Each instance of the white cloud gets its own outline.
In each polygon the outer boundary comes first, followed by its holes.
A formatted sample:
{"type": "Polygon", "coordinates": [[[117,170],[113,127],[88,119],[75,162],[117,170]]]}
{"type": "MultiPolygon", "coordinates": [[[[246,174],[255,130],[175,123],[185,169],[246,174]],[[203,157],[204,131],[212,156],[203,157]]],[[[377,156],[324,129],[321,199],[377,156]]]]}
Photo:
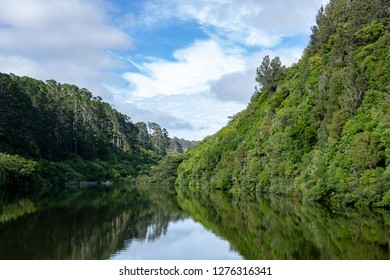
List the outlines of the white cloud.
{"type": "MultiPolygon", "coordinates": [[[[117,103],[117,109],[131,117],[131,118],[134,123],[139,122],[153,122],[157,123],[163,127],[168,128],[170,133],[173,130],[192,130],[195,128],[184,118],[180,118],[171,114],[171,113],[163,110],[159,110],[159,106],[142,106],[146,103],[137,104],[121,103],[117,103]]],[[[163,98],[159,101],[168,101],[163,98]]]]}
{"type": "Polygon", "coordinates": [[[211,91],[219,101],[233,101],[246,104],[249,100],[254,91],[255,81],[255,70],[252,69],[241,72],[229,74],[224,76],[219,80],[213,83],[212,82],[211,91]]]}
{"type": "MultiPolygon", "coordinates": [[[[110,54],[107,50],[124,50],[132,47],[131,40],[127,34],[108,23],[109,19],[104,9],[104,5],[100,1],[62,0],[47,1],[41,0],[0,0],[0,59],[2,72],[12,72],[19,75],[26,75],[44,80],[53,78],[61,82],[74,83],[82,87],[86,87],[99,93],[107,92],[101,83],[96,84],[96,80],[103,80],[103,75],[114,69],[122,67],[121,61],[110,54]]],[[[104,79],[111,79],[115,76],[108,74],[104,79]]]]}
{"type": "Polygon", "coordinates": [[[246,57],[246,67],[245,71],[237,72],[225,75],[220,79],[212,83],[211,84],[211,92],[214,94],[215,98],[221,101],[233,101],[241,103],[248,103],[254,91],[254,87],[258,84],[255,82],[256,70],[263,60],[264,56],[268,55],[271,57],[279,56],[283,65],[289,66],[299,60],[302,54],[302,47],[291,47],[289,48],[280,48],[272,50],[266,49],[256,52],[246,57]]]}
{"type": "Polygon", "coordinates": [[[2,0],[0,3],[2,12],[0,17],[0,21],[7,23],[9,27],[2,30],[1,45],[3,49],[15,51],[26,54],[35,53],[40,50],[45,52],[40,55],[44,56],[59,55],[64,56],[66,52],[73,54],[86,54],[88,53],[84,50],[94,44],[100,47],[112,47],[116,48],[124,46],[128,46],[128,38],[123,32],[107,25],[104,11],[90,1],[69,0],[67,1],[44,1],[40,0],[28,1],[23,0],[19,1],[12,1],[2,0]]]}
{"type": "MultiPolygon", "coordinates": [[[[292,36],[300,33],[309,34],[310,28],[314,23],[315,15],[320,6],[329,1],[323,0],[286,0],[282,1],[266,0],[243,0],[239,1],[233,0],[196,0],[192,1],[168,0],[158,5],[153,1],[148,6],[145,11],[154,15],[148,22],[155,23],[159,17],[166,19],[168,15],[186,20],[196,20],[211,36],[220,35],[241,44],[265,47],[273,47],[279,44],[284,37],[292,36]]],[[[150,18],[145,13],[144,18],[150,18]]]]}
{"type": "Polygon", "coordinates": [[[234,114],[246,108],[247,102],[243,103],[232,101],[222,101],[217,99],[210,93],[204,93],[202,94],[162,96],[146,99],[135,104],[130,104],[130,106],[136,106],[142,110],[150,110],[152,107],[154,112],[163,112],[175,117],[174,120],[163,118],[156,122],[168,129],[170,135],[191,140],[202,140],[206,135],[211,135],[227,124],[228,120],[227,116],[234,114]],[[178,121],[185,125],[177,125],[178,121]]]}
{"type": "Polygon", "coordinates": [[[245,61],[236,55],[231,55],[227,54],[220,48],[216,42],[211,40],[207,41],[198,41],[187,48],[175,51],[173,55],[176,61],[158,60],[154,60],[150,62],[143,62],[139,64],[132,63],[142,73],[134,72],[129,72],[122,75],[128,82],[134,86],[135,90],[131,92],[127,98],[131,101],[143,99],[161,95],[193,94],[210,90],[210,82],[220,79],[224,75],[245,70],[245,61]]]}

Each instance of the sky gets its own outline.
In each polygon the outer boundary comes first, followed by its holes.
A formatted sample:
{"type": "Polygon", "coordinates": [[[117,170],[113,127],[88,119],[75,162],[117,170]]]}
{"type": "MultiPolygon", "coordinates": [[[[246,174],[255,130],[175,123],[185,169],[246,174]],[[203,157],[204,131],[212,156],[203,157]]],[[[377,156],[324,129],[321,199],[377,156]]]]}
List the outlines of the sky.
{"type": "Polygon", "coordinates": [[[117,110],[128,115],[135,122],[155,122],[168,130],[170,136],[194,140],[200,140],[215,133],[228,123],[228,117],[246,108],[254,91],[256,70],[265,55],[272,57],[279,56],[283,64],[289,66],[299,60],[308,42],[317,11],[327,0],[127,0],[0,0],[0,72],[32,77],[43,81],[53,79],[61,83],[74,84],[81,88],[87,88],[96,96],[100,96],[117,110]]]}

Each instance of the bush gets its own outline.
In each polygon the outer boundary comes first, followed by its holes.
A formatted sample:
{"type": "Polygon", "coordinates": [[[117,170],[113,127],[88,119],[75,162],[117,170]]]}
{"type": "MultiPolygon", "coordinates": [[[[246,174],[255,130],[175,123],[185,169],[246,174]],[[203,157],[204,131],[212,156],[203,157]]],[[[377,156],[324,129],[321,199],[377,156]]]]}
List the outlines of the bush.
{"type": "Polygon", "coordinates": [[[17,155],[11,155],[0,153],[0,187],[24,187],[37,184],[42,184],[44,182],[39,173],[39,165],[36,161],[29,160],[17,155]]]}

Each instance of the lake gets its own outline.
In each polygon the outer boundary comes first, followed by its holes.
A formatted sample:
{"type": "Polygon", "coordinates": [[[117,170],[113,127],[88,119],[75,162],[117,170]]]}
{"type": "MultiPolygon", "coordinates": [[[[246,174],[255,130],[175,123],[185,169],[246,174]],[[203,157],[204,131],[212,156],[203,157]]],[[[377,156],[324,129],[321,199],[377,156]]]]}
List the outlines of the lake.
{"type": "Polygon", "coordinates": [[[385,210],[328,209],[319,205],[305,204],[299,201],[277,197],[265,197],[259,194],[248,194],[230,195],[224,192],[196,193],[176,193],[173,187],[100,186],[85,188],[71,188],[13,195],[3,192],[0,196],[0,259],[137,259],[141,260],[154,259],[191,259],[210,260],[245,259],[390,259],[389,247],[390,241],[390,212],[385,210]]]}

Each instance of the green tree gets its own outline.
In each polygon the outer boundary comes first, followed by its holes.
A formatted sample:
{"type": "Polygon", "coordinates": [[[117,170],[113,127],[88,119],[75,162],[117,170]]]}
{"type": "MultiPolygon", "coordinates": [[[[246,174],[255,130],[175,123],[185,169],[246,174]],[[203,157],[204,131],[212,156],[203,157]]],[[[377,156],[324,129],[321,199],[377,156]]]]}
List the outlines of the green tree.
{"type": "Polygon", "coordinates": [[[349,153],[349,155],[352,161],[353,168],[358,171],[360,171],[371,168],[376,168],[379,164],[383,163],[384,157],[384,147],[380,140],[379,136],[373,133],[369,132],[361,132],[356,135],[349,153]]]}
{"type": "Polygon", "coordinates": [[[268,55],[263,58],[261,65],[257,68],[256,73],[256,81],[262,86],[262,91],[273,92],[276,90],[279,81],[284,77],[285,73],[285,68],[282,64],[279,57],[275,57],[271,61],[268,55]]]}

